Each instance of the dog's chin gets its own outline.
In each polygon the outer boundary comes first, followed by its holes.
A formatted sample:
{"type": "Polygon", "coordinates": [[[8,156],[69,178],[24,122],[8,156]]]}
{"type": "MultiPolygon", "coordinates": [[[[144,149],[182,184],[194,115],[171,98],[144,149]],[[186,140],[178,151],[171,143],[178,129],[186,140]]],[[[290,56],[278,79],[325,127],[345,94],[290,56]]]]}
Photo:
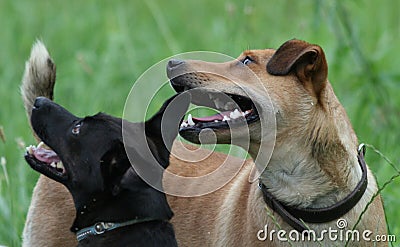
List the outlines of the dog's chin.
{"type": "Polygon", "coordinates": [[[56,181],[64,184],[68,178],[67,172],[62,162],[54,151],[40,147],[42,143],[35,147],[33,146],[27,147],[27,151],[24,156],[26,161],[30,165],[32,169],[56,181]],[[40,150],[45,150],[47,156],[53,155],[51,159],[47,157],[40,158],[40,150]]]}
{"type": "Polygon", "coordinates": [[[63,183],[68,179],[66,172],[63,172],[56,168],[51,167],[49,164],[36,159],[36,158],[31,155],[27,154],[25,154],[25,159],[32,168],[33,169],[38,172],[58,182],[63,183]]]}
{"type": "MultiPolygon", "coordinates": [[[[260,123],[260,118],[254,102],[249,97],[241,95],[226,93],[216,92],[210,89],[200,88],[193,92],[189,91],[192,96],[192,103],[199,106],[204,106],[215,109],[219,112],[211,116],[199,117],[189,114],[186,120],[183,120],[180,125],[179,134],[188,141],[199,144],[212,144],[216,143],[221,144],[227,144],[231,143],[232,139],[240,138],[237,134],[244,133],[248,137],[251,126],[255,126],[260,123]],[[233,137],[232,133],[236,133],[233,137]]],[[[185,88],[175,87],[173,88],[178,92],[185,91],[185,88]]]]}
{"type": "Polygon", "coordinates": [[[233,140],[246,139],[250,136],[251,126],[256,125],[259,121],[259,119],[250,123],[242,121],[235,123],[224,123],[219,125],[212,123],[206,125],[200,124],[195,124],[195,125],[179,129],[179,135],[188,141],[197,144],[231,144],[236,141],[233,140]],[[243,134],[243,136],[240,135],[243,134]]]}

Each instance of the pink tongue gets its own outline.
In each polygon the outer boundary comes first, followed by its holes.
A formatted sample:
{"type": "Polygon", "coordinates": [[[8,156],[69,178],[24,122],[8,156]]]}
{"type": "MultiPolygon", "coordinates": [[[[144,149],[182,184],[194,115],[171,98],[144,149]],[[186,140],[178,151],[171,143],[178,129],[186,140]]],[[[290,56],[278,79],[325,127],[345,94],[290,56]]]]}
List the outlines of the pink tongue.
{"type": "Polygon", "coordinates": [[[221,112],[211,116],[203,117],[192,117],[193,120],[199,122],[211,122],[216,120],[221,121],[222,121],[224,116],[225,116],[229,117],[230,111],[224,111],[226,112],[221,112]]]}
{"type": "Polygon", "coordinates": [[[59,162],[60,160],[60,159],[56,153],[54,151],[42,148],[35,148],[34,151],[33,156],[34,154],[35,158],[43,162],[50,163],[55,162],[59,162]]]}

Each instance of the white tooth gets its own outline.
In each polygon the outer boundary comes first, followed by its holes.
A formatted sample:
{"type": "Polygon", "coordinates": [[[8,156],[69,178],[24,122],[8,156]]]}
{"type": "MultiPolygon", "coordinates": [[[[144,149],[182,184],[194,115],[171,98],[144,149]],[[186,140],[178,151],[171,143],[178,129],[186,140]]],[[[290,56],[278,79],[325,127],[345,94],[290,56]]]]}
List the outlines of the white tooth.
{"type": "Polygon", "coordinates": [[[61,161],[56,163],[56,168],[63,169],[64,167],[62,162],[61,161]]]}
{"type": "Polygon", "coordinates": [[[230,118],[224,115],[222,122],[223,121],[229,121],[230,119],[230,118]]]}
{"type": "Polygon", "coordinates": [[[218,120],[214,120],[214,122],[220,122],[218,120]]]}
{"type": "Polygon", "coordinates": [[[245,115],[249,115],[247,114],[251,113],[251,110],[246,110],[245,113],[245,115]]]}
{"type": "Polygon", "coordinates": [[[195,124],[193,121],[192,116],[190,113],[188,116],[188,122],[189,126],[194,126],[195,124]]]}
{"type": "Polygon", "coordinates": [[[236,109],[233,111],[234,119],[236,119],[242,116],[241,110],[240,112],[238,109],[236,109]]]}
{"type": "Polygon", "coordinates": [[[56,166],[55,162],[52,162],[50,165],[51,167],[56,168],[56,166]]]}
{"type": "Polygon", "coordinates": [[[188,126],[188,124],[184,121],[183,121],[180,126],[182,128],[184,128],[188,126]]]}
{"type": "Polygon", "coordinates": [[[33,146],[31,145],[28,147],[26,147],[27,152],[32,155],[34,153],[33,146]]]}
{"type": "Polygon", "coordinates": [[[45,146],[44,142],[40,142],[37,146],[37,148],[43,148],[41,147],[45,146]]]}
{"type": "Polygon", "coordinates": [[[236,119],[242,116],[241,112],[237,109],[236,109],[232,112],[230,112],[230,118],[232,119],[236,119]]]}

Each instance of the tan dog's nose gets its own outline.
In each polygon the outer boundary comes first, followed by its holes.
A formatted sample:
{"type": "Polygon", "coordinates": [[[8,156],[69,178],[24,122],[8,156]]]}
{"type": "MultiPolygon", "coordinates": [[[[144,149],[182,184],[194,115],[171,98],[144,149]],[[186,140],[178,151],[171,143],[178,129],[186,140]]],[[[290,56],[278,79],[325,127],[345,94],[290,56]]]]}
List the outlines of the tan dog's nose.
{"type": "Polygon", "coordinates": [[[173,79],[173,78],[182,74],[182,71],[185,66],[183,65],[187,64],[183,60],[171,59],[170,61],[169,59],[167,66],[166,71],[167,69],[167,75],[169,79],[173,79]]]}
{"type": "Polygon", "coordinates": [[[169,60],[167,68],[169,69],[173,69],[186,62],[184,62],[184,61],[176,59],[172,59],[170,60],[169,60]]]}

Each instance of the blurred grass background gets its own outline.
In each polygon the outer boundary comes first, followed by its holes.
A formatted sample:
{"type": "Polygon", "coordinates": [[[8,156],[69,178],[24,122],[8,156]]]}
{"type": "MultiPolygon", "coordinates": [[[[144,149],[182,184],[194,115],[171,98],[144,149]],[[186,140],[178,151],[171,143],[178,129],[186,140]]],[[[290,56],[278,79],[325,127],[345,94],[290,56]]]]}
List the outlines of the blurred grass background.
{"type": "MultiPolygon", "coordinates": [[[[188,1],[184,0],[172,1],[153,0],[145,1],[59,1],[11,1],[1,0],[0,5],[0,21],[2,28],[0,36],[0,128],[5,134],[0,140],[0,245],[19,246],[21,242],[21,235],[33,187],[39,175],[28,167],[23,158],[24,146],[34,142],[27,121],[20,97],[19,88],[25,62],[28,58],[32,43],[38,38],[43,40],[57,65],[56,101],[80,116],[92,114],[101,111],[121,117],[126,97],[133,83],[148,67],[165,58],[181,52],[201,50],[221,52],[235,57],[247,48],[277,48],[288,39],[297,38],[321,45],[325,50],[329,65],[329,78],[337,94],[347,111],[361,142],[373,144],[400,169],[400,132],[398,126],[400,118],[400,73],[398,68],[400,63],[400,1],[394,0],[371,1],[367,0],[350,1],[306,0],[301,1],[287,0],[188,1]]],[[[400,199],[399,180],[394,180],[382,192],[391,233],[400,238],[400,199]]],[[[381,186],[397,172],[370,149],[367,153],[367,160],[381,186]]]]}

